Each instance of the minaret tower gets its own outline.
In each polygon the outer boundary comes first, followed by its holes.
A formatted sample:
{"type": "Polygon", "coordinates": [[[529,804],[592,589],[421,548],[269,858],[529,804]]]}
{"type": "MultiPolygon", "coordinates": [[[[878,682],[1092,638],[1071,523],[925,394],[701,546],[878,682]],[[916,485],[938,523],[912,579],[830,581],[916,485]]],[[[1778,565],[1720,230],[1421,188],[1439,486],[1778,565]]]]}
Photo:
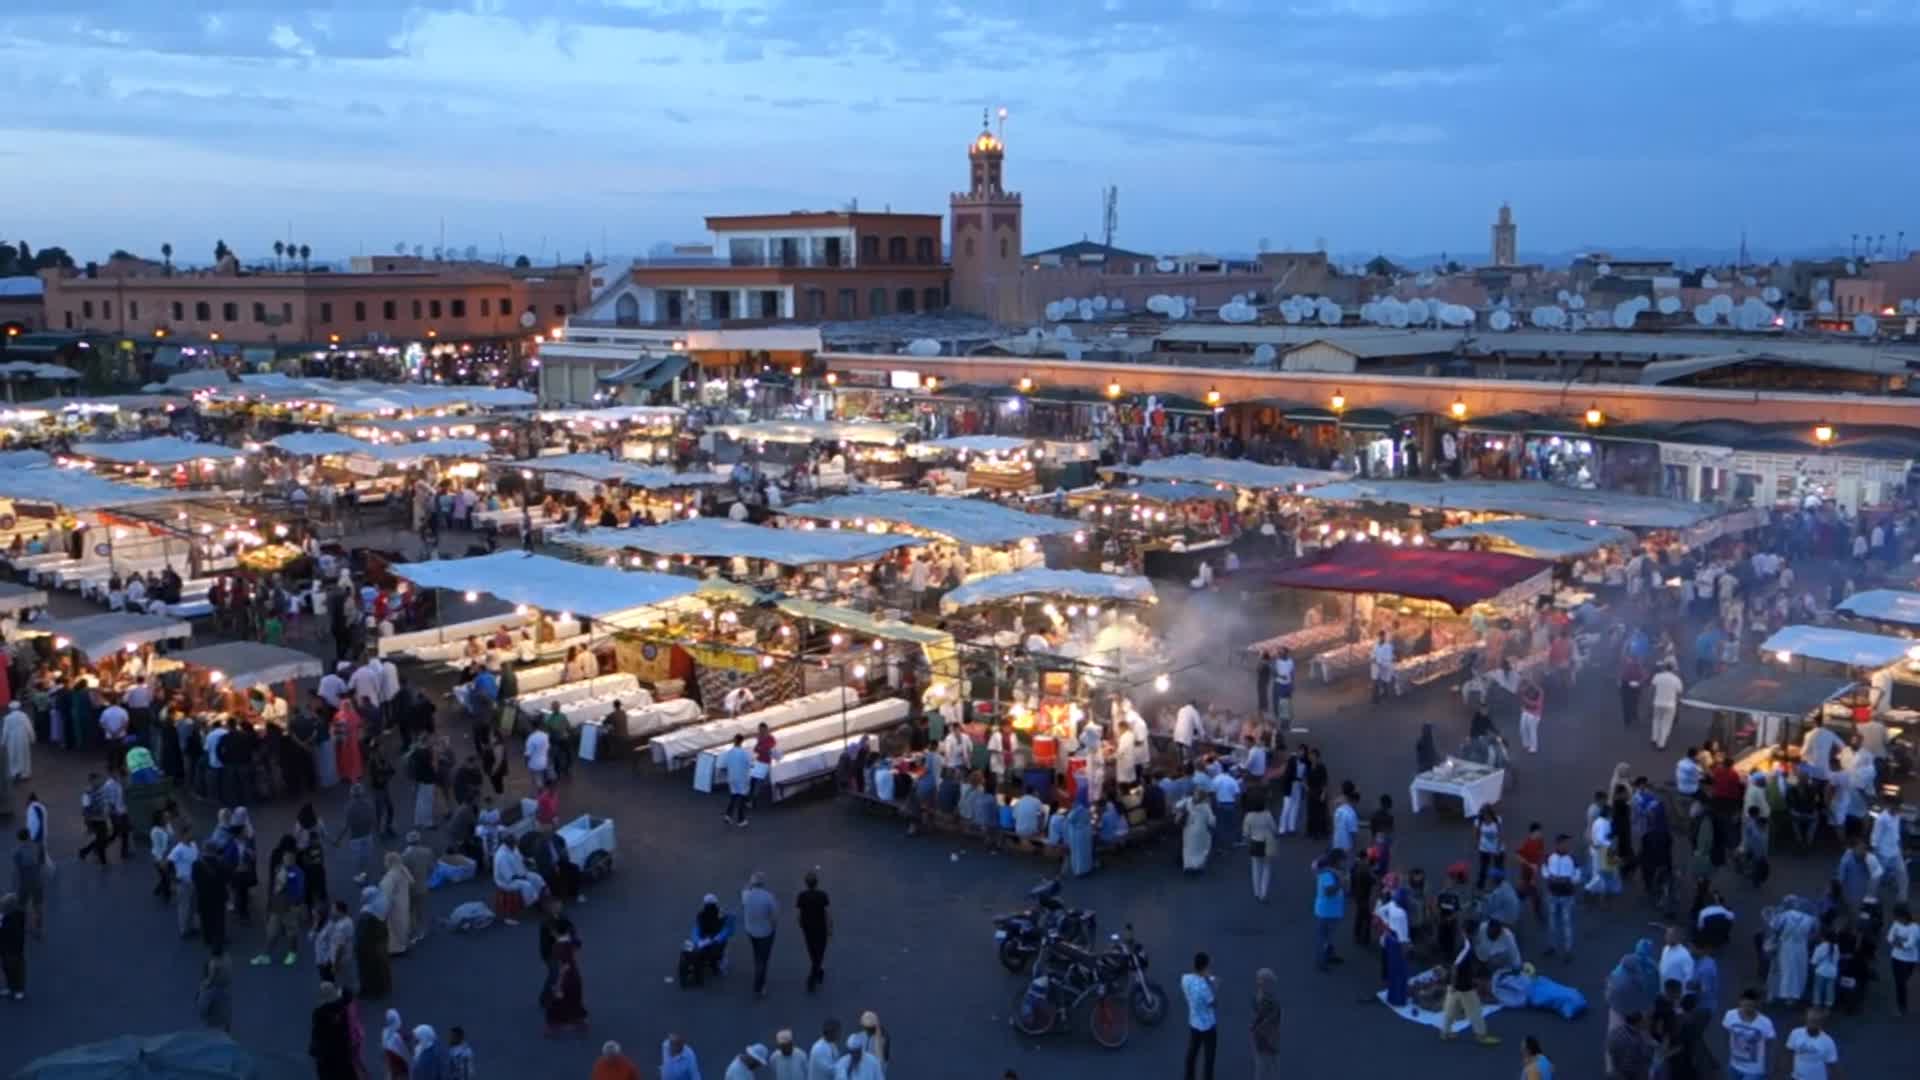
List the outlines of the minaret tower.
{"type": "Polygon", "coordinates": [[[1007,323],[1020,321],[1021,228],[1022,204],[1020,194],[1006,191],[1003,181],[1005,109],[1000,110],[1001,131],[995,133],[984,110],[982,130],[968,145],[970,186],[968,191],[951,195],[951,304],[954,309],[1007,323]]]}

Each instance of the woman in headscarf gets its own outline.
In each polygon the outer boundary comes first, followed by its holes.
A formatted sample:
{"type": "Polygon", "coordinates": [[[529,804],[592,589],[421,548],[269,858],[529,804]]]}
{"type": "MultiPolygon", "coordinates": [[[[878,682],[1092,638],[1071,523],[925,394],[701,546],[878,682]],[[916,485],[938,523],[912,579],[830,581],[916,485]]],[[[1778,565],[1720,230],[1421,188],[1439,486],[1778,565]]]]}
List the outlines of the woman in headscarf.
{"type": "Polygon", "coordinates": [[[387,1009],[381,1037],[382,1057],[387,1080],[406,1080],[410,1075],[413,1056],[413,1048],[399,1012],[395,1009],[387,1009]]]}
{"type": "Polygon", "coordinates": [[[884,1067],[890,1062],[890,1036],[880,1023],[880,1019],[874,1011],[863,1011],[860,1018],[861,1034],[864,1038],[866,1053],[884,1067]]]}
{"type": "Polygon", "coordinates": [[[398,852],[388,851],[385,857],[385,872],[380,881],[378,888],[387,909],[388,951],[390,955],[403,955],[412,942],[413,913],[412,908],[412,877],[405,865],[402,855],[398,852]]]}
{"type": "Polygon", "coordinates": [[[584,1002],[584,988],[580,965],[580,946],[570,922],[563,921],[558,927],[552,955],[551,992],[547,995],[545,1013],[547,1034],[552,1035],[567,1029],[585,1031],[589,1014],[584,1002]]]}
{"type": "Polygon", "coordinates": [[[1431,723],[1424,723],[1416,745],[1416,773],[1423,773],[1438,767],[1441,761],[1435,741],[1434,728],[1431,723]]]}
{"type": "Polygon", "coordinates": [[[323,982],[319,989],[319,1001],[312,1012],[308,1053],[313,1062],[317,1080],[358,1080],[357,1056],[351,1033],[351,1016],[353,1009],[351,998],[330,982],[323,982]]]}
{"type": "Polygon", "coordinates": [[[1210,804],[1210,794],[1200,791],[1183,801],[1182,859],[1183,871],[1191,873],[1203,870],[1210,855],[1215,824],[1215,817],[1210,804]]]}
{"type": "Polygon", "coordinates": [[[1660,978],[1654,942],[1649,937],[1637,940],[1634,951],[1624,955],[1607,977],[1605,995],[1609,1010],[1607,1032],[1609,1036],[1625,1023],[1627,1015],[1648,1013],[1660,992],[1660,978]]]}
{"type": "Polygon", "coordinates": [[[1281,1010],[1276,994],[1277,976],[1271,969],[1262,968],[1256,973],[1250,1027],[1255,1080],[1278,1080],[1281,1075],[1280,1060],[1280,1034],[1281,1010]]]}
{"type": "Polygon", "coordinates": [[[447,1076],[447,1059],[444,1049],[439,1045],[436,1031],[429,1025],[418,1025],[413,1030],[414,1053],[410,1080],[444,1080],[447,1076]]]}
{"type": "Polygon", "coordinates": [[[1074,806],[1067,815],[1066,827],[1068,842],[1068,867],[1075,877],[1080,877],[1092,873],[1094,869],[1094,829],[1092,816],[1087,803],[1087,788],[1083,785],[1077,791],[1074,806]]]}
{"type": "Polygon", "coordinates": [[[387,921],[388,905],[380,887],[368,885],[362,891],[362,905],[356,928],[354,950],[362,997],[377,998],[386,996],[392,989],[391,974],[390,932],[387,921]]]}
{"type": "Polygon", "coordinates": [[[338,776],[341,781],[351,784],[359,782],[364,774],[364,760],[361,742],[363,722],[355,707],[351,697],[342,697],[334,719],[332,729],[338,776]]]}

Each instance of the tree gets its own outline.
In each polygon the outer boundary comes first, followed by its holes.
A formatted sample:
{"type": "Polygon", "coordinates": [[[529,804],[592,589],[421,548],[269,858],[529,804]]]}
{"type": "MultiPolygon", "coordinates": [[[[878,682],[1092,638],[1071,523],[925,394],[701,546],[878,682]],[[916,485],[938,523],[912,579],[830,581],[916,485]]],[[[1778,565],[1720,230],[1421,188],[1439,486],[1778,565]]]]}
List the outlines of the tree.
{"type": "Polygon", "coordinates": [[[160,248],[166,268],[170,273],[171,270],[171,260],[173,252],[173,248],[170,242],[164,242],[160,248]]]}
{"type": "Polygon", "coordinates": [[[299,247],[299,257],[304,271],[307,268],[310,260],[311,249],[309,245],[303,243],[299,247]]]}
{"type": "Polygon", "coordinates": [[[223,239],[217,239],[214,251],[214,257],[216,264],[224,261],[232,255],[230,248],[226,244],[223,239]]]}
{"type": "Polygon", "coordinates": [[[20,264],[31,267],[34,259],[33,253],[26,240],[23,239],[18,242],[18,251],[17,258],[20,264]]]}
{"type": "Polygon", "coordinates": [[[287,245],[283,241],[277,240],[272,245],[275,258],[275,265],[278,270],[281,258],[285,254],[287,245]]]}
{"type": "Polygon", "coordinates": [[[514,259],[513,266],[516,269],[529,269],[532,265],[530,258],[524,254],[520,254],[514,259]]]}
{"type": "Polygon", "coordinates": [[[17,249],[8,243],[0,241],[0,276],[11,276],[24,270],[19,262],[17,249]]]}
{"type": "Polygon", "coordinates": [[[1457,260],[1449,260],[1445,264],[1444,269],[1447,274],[1457,274],[1462,272],[1464,268],[1457,260]]]}
{"type": "Polygon", "coordinates": [[[30,265],[33,270],[54,269],[73,269],[77,264],[71,255],[62,247],[54,246],[43,249],[35,255],[30,265]]]}
{"type": "Polygon", "coordinates": [[[133,260],[137,258],[134,254],[123,248],[116,248],[110,253],[109,260],[133,260]]]}
{"type": "Polygon", "coordinates": [[[1393,277],[1399,274],[1399,268],[1383,255],[1377,255],[1365,264],[1365,270],[1370,275],[1380,277],[1393,277]]]}
{"type": "Polygon", "coordinates": [[[406,242],[402,241],[396,243],[394,246],[394,253],[397,255],[405,255],[407,248],[406,242]]]}

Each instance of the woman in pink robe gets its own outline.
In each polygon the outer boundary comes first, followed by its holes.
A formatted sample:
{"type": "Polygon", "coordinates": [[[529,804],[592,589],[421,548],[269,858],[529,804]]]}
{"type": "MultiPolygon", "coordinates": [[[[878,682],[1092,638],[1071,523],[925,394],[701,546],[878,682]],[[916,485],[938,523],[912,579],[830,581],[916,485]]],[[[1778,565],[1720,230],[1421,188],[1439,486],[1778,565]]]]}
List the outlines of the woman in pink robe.
{"type": "Polygon", "coordinates": [[[338,774],[341,781],[351,784],[361,781],[364,771],[364,764],[360,742],[363,724],[350,698],[343,698],[334,721],[333,728],[338,774]]]}

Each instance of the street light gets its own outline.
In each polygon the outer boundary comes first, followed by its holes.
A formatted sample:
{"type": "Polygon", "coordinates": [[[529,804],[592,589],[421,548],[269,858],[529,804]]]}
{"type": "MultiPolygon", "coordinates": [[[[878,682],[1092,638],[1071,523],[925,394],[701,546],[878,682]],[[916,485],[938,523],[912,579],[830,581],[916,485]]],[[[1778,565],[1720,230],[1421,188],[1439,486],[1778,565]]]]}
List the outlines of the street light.
{"type": "Polygon", "coordinates": [[[939,388],[940,381],[938,377],[933,375],[926,375],[923,381],[925,389],[930,392],[935,391],[939,388]]]}
{"type": "Polygon", "coordinates": [[[1832,442],[1835,437],[1835,430],[1831,424],[1823,420],[1814,427],[1813,434],[1817,443],[1824,447],[1832,442]]]}
{"type": "Polygon", "coordinates": [[[801,376],[803,372],[802,366],[798,364],[790,366],[790,373],[793,377],[797,378],[801,376]]]}
{"type": "Polygon", "coordinates": [[[1457,397],[1450,406],[1449,410],[1452,416],[1456,421],[1463,420],[1467,414],[1467,407],[1463,399],[1457,397]]]}
{"type": "Polygon", "coordinates": [[[1347,400],[1342,392],[1337,388],[1333,393],[1330,399],[1330,408],[1337,414],[1342,412],[1346,406],[1347,400]]]}
{"type": "Polygon", "coordinates": [[[1028,376],[1022,376],[1018,381],[1018,388],[1023,393],[1030,393],[1034,386],[1034,382],[1032,378],[1028,376]]]}
{"type": "Polygon", "coordinates": [[[837,373],[829,371],[825,376],[825,381],[830,387],[837,386],[839,379],[837,373]]]}
{"type": "Polygon", "coordinates": [[[1212,407],[1216,407],[1220,405],[1221,401],[1221,394],[1215,387],[1210,387],[1205,396],[1206,404],[1212,407]]]}
{"type": "Polygon", "coordinates": [[[1604,415],[1597,405],[1597,403],[1589,406],[1584,415],[1586,426],[1598,428],[1606,421],[1604,415]]]}
{"type": "Polygon", "coordinates": [[[1122,394],[1122,388],[1120,383],[1116,380],[1109,383],[1106,388],[1106,393],[1109,398],[1117,399],[1122,394]]]}

